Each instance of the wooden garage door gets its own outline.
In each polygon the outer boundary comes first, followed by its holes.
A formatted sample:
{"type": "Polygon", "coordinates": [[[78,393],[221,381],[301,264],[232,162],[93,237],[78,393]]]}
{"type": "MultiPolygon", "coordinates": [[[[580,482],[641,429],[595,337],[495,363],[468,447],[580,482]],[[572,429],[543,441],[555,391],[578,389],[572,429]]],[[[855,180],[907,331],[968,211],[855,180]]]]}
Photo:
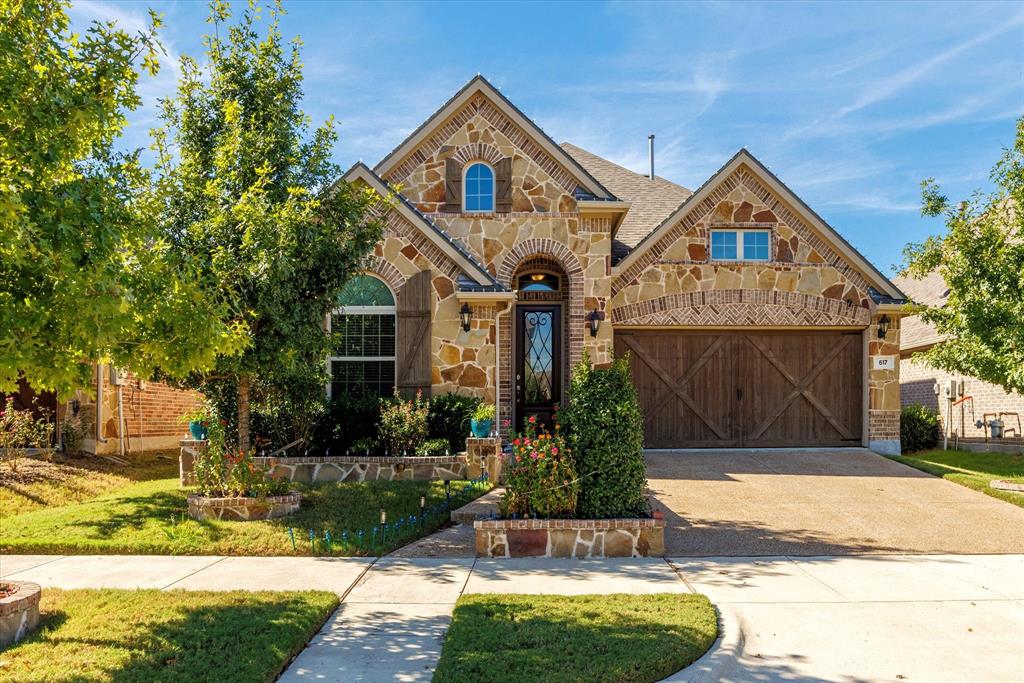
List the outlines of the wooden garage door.
{"type": "Polygon", "coordinates": [[[632,373],[645,419],[645,441],[648,448],[701,447],[833,446],[860,444],[862,432],[862,338],[860,332],[725,332],[631,331],[617,328],[615,335],[616,354],[630,353],[632,373]]]}

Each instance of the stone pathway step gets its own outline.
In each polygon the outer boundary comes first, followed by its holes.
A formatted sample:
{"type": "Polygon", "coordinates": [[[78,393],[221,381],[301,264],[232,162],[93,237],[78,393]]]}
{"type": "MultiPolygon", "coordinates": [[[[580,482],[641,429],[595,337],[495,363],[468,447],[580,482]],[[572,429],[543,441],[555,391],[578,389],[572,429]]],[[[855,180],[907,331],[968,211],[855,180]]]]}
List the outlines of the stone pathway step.
{"type": "Polygon", "coordinates": [[[504,487],[497,487],[471,502],[451,512],[451,521],[461,524],[469,524],[478,519],[490,518],[492,513],[497,514],[498,504],[504,492],[504,487]]]}

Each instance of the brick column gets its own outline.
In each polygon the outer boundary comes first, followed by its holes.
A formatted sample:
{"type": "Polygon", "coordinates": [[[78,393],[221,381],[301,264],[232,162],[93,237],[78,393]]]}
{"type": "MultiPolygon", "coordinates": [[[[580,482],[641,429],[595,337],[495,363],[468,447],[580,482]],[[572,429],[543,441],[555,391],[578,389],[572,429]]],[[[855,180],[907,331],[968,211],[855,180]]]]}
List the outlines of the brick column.
{"type": "Polygon", "coordinates": [[[194,466],[195,460],[208,449],[209,440],[202,440],[184,439],[179,442],[180,447],[179,464],[179,482],[182,487],[195,485],[194,466]]]}
{"type": "Polygon", "coordinates": [[[879,315],[874,315],[868,330],[868,366],[867,370],[869,397],[868,412],[868,447],[875,452],[885,455],[897,455],[901,454],[900,433],[900,425],[899,320],[897,316],[890,315],[890,326],[885,339],[878,339],[878,323],[879,315]],[[876,359],[884,359],[888,368],[876,368],[876,359]]]}

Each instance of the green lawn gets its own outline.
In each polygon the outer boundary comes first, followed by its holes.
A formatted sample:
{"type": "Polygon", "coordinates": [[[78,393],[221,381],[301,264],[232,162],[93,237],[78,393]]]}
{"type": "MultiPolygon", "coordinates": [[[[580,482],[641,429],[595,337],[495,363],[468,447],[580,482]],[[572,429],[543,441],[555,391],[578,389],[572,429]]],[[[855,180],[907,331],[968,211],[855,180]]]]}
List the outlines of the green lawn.
{"type": "Polygon", "coordinates": [[[5,463],[0,466],[0,514],[11,515],[51,506],[80,502],[121,489],[136,482],[178,476],[178,462],[176,453],[169,459],[151,453],[123,458],[129,464],[123,465],[94,456],[71,458],[64,461],[48,462],[39,457],[23,457],[18,459],[16,469],[5,463]]]}
{"type": "Polygon", "coordinates": [[[41,599],[41,628],[19,644],[0,650],[0,681],[77,681],[246,681],[272,681],[317,631],[338,604],[336,594],[323,592],[276,593],[97,590],[45,590],[41,599]]]}
{"type": "Polygon", "coordinates": [[[543,595],[482,595],[464,595],[457,603],[434,678],[435,683],[476,683],[514,681],[521,683],[646,683],[661,680],[698,659],[717,638],[717,617],[708,599],[701,595],[686,594],[557,596],[543,595]]]}
{"type": "Polygon", "coordinates": [[[990,453],[976,453],[964,451],[954,451],[932,450],[894,458],[899,462],[1008,502],[1024,508],[1024,494],[992,489],[988,483],[994,479],[1005,479],[1024,482],[1024,455],[1018,454],[990,453]]]}
{"type": "MultiPolygon", "coordinates": [[[[10,553],[79,554],[96,553],[123,554],[327,555],[323,537],[325,530],[332,537],[331,555],[366,555],[389,551],[447,523],[448,515],[440,511],[422,526],[405,524],[398,535],[392,531],[384,544],[370,549],[371,527],[379,522],[380,509],[385,509],[391,523],[419,512],[419,498],[425,494],[427,508],[445,500],[444,483],[410,481],[296,485],[303,493],[302,510],[287,517],[269,521],[233,522],[198,522],[185,517],[187,491],[180,489],[176,478],[137,483],[82,503],[39,509],[11,517],[0,511],[0,550],[10,553]],[[357,542],[356,529],[366,529],[362,545],[357,542]],[[292,547],[288,527],[294,528],[296,548],[292,547]],[[317,536],[316,548],[310,544],[309,529],[317,536]],[[344,531],[349,531],[348,544],[344,544],[344,531]]],[[[453,498],[453,507],[487,491],[489,483],[453,498]]],[[[465,482],[452,482],[452,493],[461,491],[465,482]]]]}

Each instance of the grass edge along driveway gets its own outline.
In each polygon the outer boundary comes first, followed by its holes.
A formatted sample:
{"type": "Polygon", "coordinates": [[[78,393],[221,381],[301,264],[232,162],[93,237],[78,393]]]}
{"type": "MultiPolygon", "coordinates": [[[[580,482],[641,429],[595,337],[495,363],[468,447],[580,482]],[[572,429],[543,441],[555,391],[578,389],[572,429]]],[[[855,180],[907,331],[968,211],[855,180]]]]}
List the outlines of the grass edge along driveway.
{"type": "Polygon", "coordinates": [[[935,449],[901,456],[892,456],[893,460],[993,497],[1024,508],[1024,494],[990,488],[990,481],[997,479],[1006,479],[1024,482],[1024,454],[992,453],[980,453],[964,451],[935,449]]]}
{"type": "Polygon", "coordinates": [[[624,594],[571,596],[474,594],[462,596],[457,602],[433,680],[437,683],[477,683],[513,681],[520,683],[652,683],[673,674],[699,658],[714,643],[718,632],[716,611],[705,596],[694,594],[624,594]]]}
{"type": "MultiPolygon", "coordinates": [[[[358,556],[388,552],[448,523],[448,513],[440,509],[422,524],[409,522],[409,516],[418,515],[420,497],[424,495],[428,509],[446,501],[443,481],[380,481],[339,483],[294,484],[303,494],[302,508],[292,515],[268,521],[195,521],[186,516],[188,490],[179,488],[177,478],[145,481],[81,503],[43,508],[11,517],[0,513],[0,551],[7,553],[46,554],[151,554],[265,556],[308,555],[358,556]],[[385,543],[379,544],[380,533],[373,534],[383,508],[391,525],[385,543]],[[328,553],[325,532],[330,535],[331,545],[328,553]],[[401,518],[404,524],[396,531],[394,525],[401,518]],[[295,548],[287,529],[293,528],[295,548]]],[[[468,482],[452,481],[452,509],[490,490],[490,484],[473,485],[467,493],[461,493],[468,482]]]]}
{"type": "Polygon", "coordinates": [[[93,589],[63,590],[48,588],[42,594],[40,627],[23,641],[0,651],[0,681],[83,681],[273,681],[316,632],[338,605],[338,597],[332,593],[311,591],[270,593],[93,589]]]}

